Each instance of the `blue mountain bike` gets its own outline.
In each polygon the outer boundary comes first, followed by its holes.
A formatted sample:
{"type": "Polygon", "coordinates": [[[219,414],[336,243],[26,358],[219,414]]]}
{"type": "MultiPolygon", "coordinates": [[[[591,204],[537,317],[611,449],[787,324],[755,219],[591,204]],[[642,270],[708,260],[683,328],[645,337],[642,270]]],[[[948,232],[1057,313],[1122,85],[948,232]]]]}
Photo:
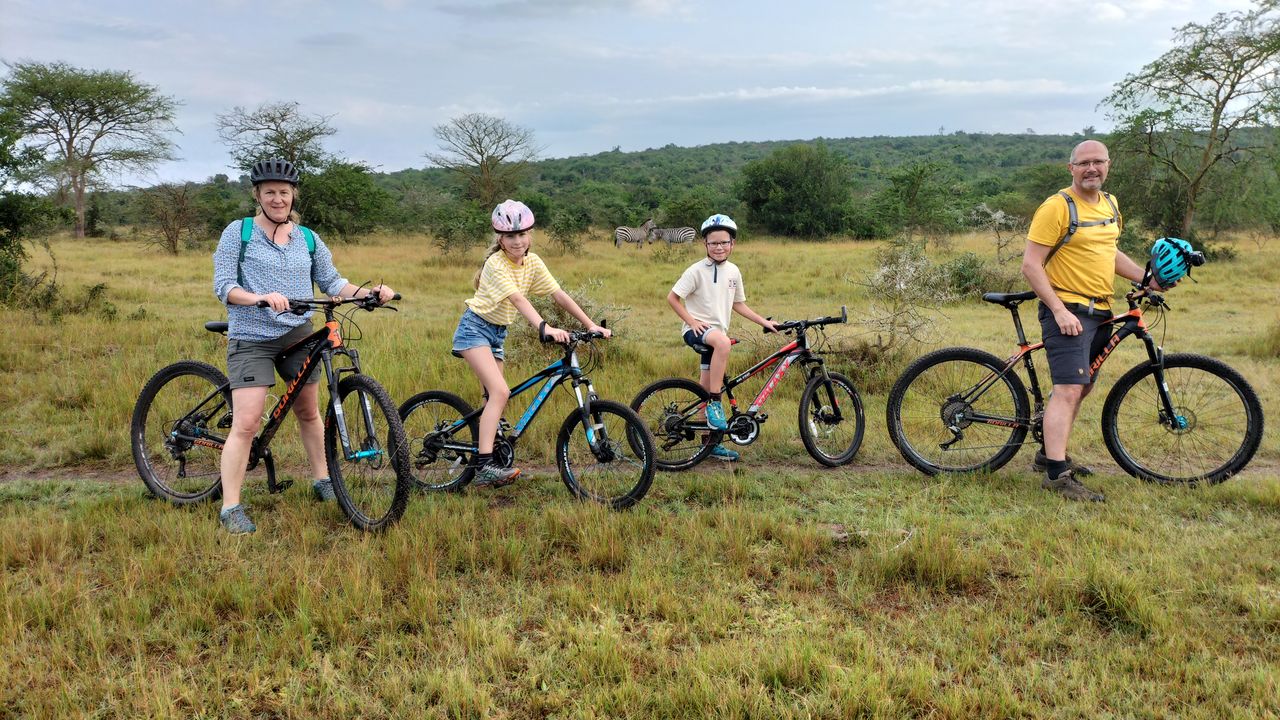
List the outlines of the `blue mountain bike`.
{"type": "MultiPolygon", "coordinates": [[[[506,468],[515,465],[517,443],[556,387],[571,384],[577,406],[563,421],[555,444],[557,466],[564,484],[575,497],[604,504],[615,510],[627,509],[641,500],[649,489],[655,470],[654,440],[637,414],[624,404],[600,399],[579,361],[577,349],[603,337],[600,333],[571,332],[563,357],[510,389],[512,398],[539,385],[531,404],[513,427],[503,419],[495,439],[493,461],[506,468]]],[[[416,394],[400,406],[400,415],[409,438],[413,479],[421,489],[458,491],[471,481],[476,470],[478,423],[484,407],[473,409],[465,400],[451,392],[436,390],[416,394]]]]}

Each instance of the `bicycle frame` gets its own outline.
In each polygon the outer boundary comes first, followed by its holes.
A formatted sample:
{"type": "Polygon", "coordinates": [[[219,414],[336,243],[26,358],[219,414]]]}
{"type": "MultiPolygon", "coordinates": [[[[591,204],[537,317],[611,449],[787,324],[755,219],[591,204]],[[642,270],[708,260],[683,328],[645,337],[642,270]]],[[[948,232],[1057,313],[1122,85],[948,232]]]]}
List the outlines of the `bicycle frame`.
{"type": "Polygon", "coordinates": [[[732,393],[733,389],[768,368],[776,366],[769,378],[748,407],[746,414],[755,416],[763,407],[793,363],[798,360],[802,366],[809,368],[816,365],[825,373],[825,364],[821,357],[816,356],[808,346],[807,337],[802,329],[796,338],[730,380],[726,375],[724,382],[724,393],[728,400],[733,411],[737,412],[738,404],[732,393]]]}
{"type": "MultiPolygon", "coordinates": [[[[542,382],[541,386],[524,412],[508,434],[500,431],[499,435],[514,445],[539,413],[553,390],[567,381],[571,383],[576,401],[583,418],[583,426],[587,428],[588,440],[593,449],[598,445],[594,432],[594,424],[590,419],[590,405],[598,397],[590,380],[582,371],[575,347],[571,344],[566,350],[565,357],[554,362],[525,380],[510,388],[510,397],[514,398],[542,382]],[[587,390],[585,397],[582,391],[584,385],[587,390]]],[[[482,405],[443,430],[442,434],[449,437],[470,423],[478,420],[484,409],[482,405]]],[[[447,441],[439,445],[441,449],[474,453],[479,451],[475,445],[447,441]]]]}
{"type": "MultiPolygon", "coordinates": [[[[344,454],[349,459],[363,459],[379,452],[375,450],[353,451],[342,407],[337,401],[339,378],[342,373],[360,373],[358,351],[344,345],[340,332],[339,322],[333,319],[333,307],[325,307],[326,323],[315,332],[282,351],[277,357],[282,357],[299,347],[312,345],[297,374],[288,382],[284,393],[271,410],[260,432],[252,441],[247,469],[252,471],[261,461],[266,469],[268,489],[272,493],[286,490],[293,481],[276,482],[274,463],[269,445],[296,401],[304,385],[317,368],[323,368],[344,454]],[[340,355],[349,358],[351,365],[347,367],[334,367],[333,358],[340,355]]],[[[194,415],[202,412],[207,403],[219,399],[206,416],[213,417],[223,413],[221,397],[230,384],[215,389],[175,424],[174,437],[222,451],[227,438],[198,430],[198,424],[186,422],[194,415]],[[199,435],[185,436],[180,431],[187,427],[197,428],[199,435]]],[[[373,427],[372,410],[366,400],[362,405],[366,427],[373,427]]]]}
{"type": "MultiPolygon", "coordinates": [[[[1029,418],[1013,418],[993,416],[978,412],[964,416],[966,420],[1005,427],[1026,427],[1037,441],[1042,440],[1042,420],[1045,402],[1031,354],[1044,347],[1044,342],[1028,343],[1017,308],[1022,296],[1013,296],[1005,303],[1000,303],[1011,312],[1018,339],[1018,351],[1006,359],[1002,372],[993,373],[969,390],[954,397],[970,404],[983,394],[1007,373],[1014,370],[1020,361],[1025,367],[1029,382],[1027,387],[1033,398],[1033,416],[1029,418]]],[[[1090,362],[1090,381],[1095,380],[1104,363],[1119,344],[1129,336],[1135,335],[1142,339],[1150,362],[1155,366],[1155,374],[1162,410],[1162,421],[1173,427],[1183,422],[1176,414],[1163,375],[1163,349],[1156,344],[1148,329],[1139,302],[1144,297],[1151,298],[1154,305],[1163,306],[1163,298],[1157,294],[1136,290],[1125,295],[1129,310],[1103,321],[1101,325],[1114,327],[1110,340],[1090,362]]],[[[1035,293],[1024,293],[1033,297],[1035,293]]]]}

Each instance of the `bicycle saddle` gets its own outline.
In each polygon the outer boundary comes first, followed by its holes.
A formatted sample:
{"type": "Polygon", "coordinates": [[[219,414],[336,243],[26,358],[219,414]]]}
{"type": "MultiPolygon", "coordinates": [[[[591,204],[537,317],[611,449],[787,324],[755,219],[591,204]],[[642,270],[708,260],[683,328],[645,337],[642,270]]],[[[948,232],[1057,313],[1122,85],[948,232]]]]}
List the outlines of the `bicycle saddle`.
{"type": "Polygon", "coordinates": [[[997,293],[993,292],[983,294],[982,299],[987,302],[1000,305],[1010,309],[1025,301],[1035,299],[1036,295],[1034,291],[1026,291],[1015,293],[997,293]]]}

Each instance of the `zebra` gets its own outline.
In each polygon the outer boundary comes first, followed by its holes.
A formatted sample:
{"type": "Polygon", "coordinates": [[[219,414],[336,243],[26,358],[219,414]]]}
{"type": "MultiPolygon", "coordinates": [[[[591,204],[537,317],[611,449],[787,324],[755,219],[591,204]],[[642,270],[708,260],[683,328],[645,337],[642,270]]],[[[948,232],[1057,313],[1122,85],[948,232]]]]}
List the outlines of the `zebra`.
{"type": "Polygon", "coordinates": [[[679,227],[677,228],[655,228],[652,232],[655,240],[660,239],[664,241],[669,245],[689,243],[696,237],[696,231],[691,227],[679,227]]]}
{"type": "Polygon", "coordinates": [[[652,242],[652,233],[655,224],[652,217],[639,227],[618,226],[615,230],[615,247],[620,247],[622,243],[635,243],[639,249],[646,241],[652,242]]]}

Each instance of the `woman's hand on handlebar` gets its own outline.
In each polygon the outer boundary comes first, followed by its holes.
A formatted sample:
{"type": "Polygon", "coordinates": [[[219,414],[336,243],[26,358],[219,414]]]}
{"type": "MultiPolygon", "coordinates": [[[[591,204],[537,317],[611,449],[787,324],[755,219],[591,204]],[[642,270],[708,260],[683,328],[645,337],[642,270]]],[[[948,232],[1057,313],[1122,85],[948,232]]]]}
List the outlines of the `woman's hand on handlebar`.
{"type": "Polygon", "coordinates": [[[260,306],[264,303],[275,312],[280,313],[288,311],[290,308],[289,300],[283,294],[276,292],[272,292],[266,294],[258,295],[254,304],[260,306]]]}
{"type": "Polygon", "coordinates": [[[570,333],[566,330],[554,327],[548,324],[545,327],[543,336],[546,341],[552,341],[561,344],[567,344],[570,339],[570,333]]]}
{"type": "Polygon", "coordinates": [[[377,294],[380,304],[385,304],[397,298],[397,294],[391,287],[382,284],[369,288],[369,294],[377,294]]]}
{"type": "Polygon", "coordinates": [[[612,333],[609,329],[601,325],[593,324],[587,328],[588,332],[595,333],[600,335],[605,338],[611,337],[612,333]]]}

